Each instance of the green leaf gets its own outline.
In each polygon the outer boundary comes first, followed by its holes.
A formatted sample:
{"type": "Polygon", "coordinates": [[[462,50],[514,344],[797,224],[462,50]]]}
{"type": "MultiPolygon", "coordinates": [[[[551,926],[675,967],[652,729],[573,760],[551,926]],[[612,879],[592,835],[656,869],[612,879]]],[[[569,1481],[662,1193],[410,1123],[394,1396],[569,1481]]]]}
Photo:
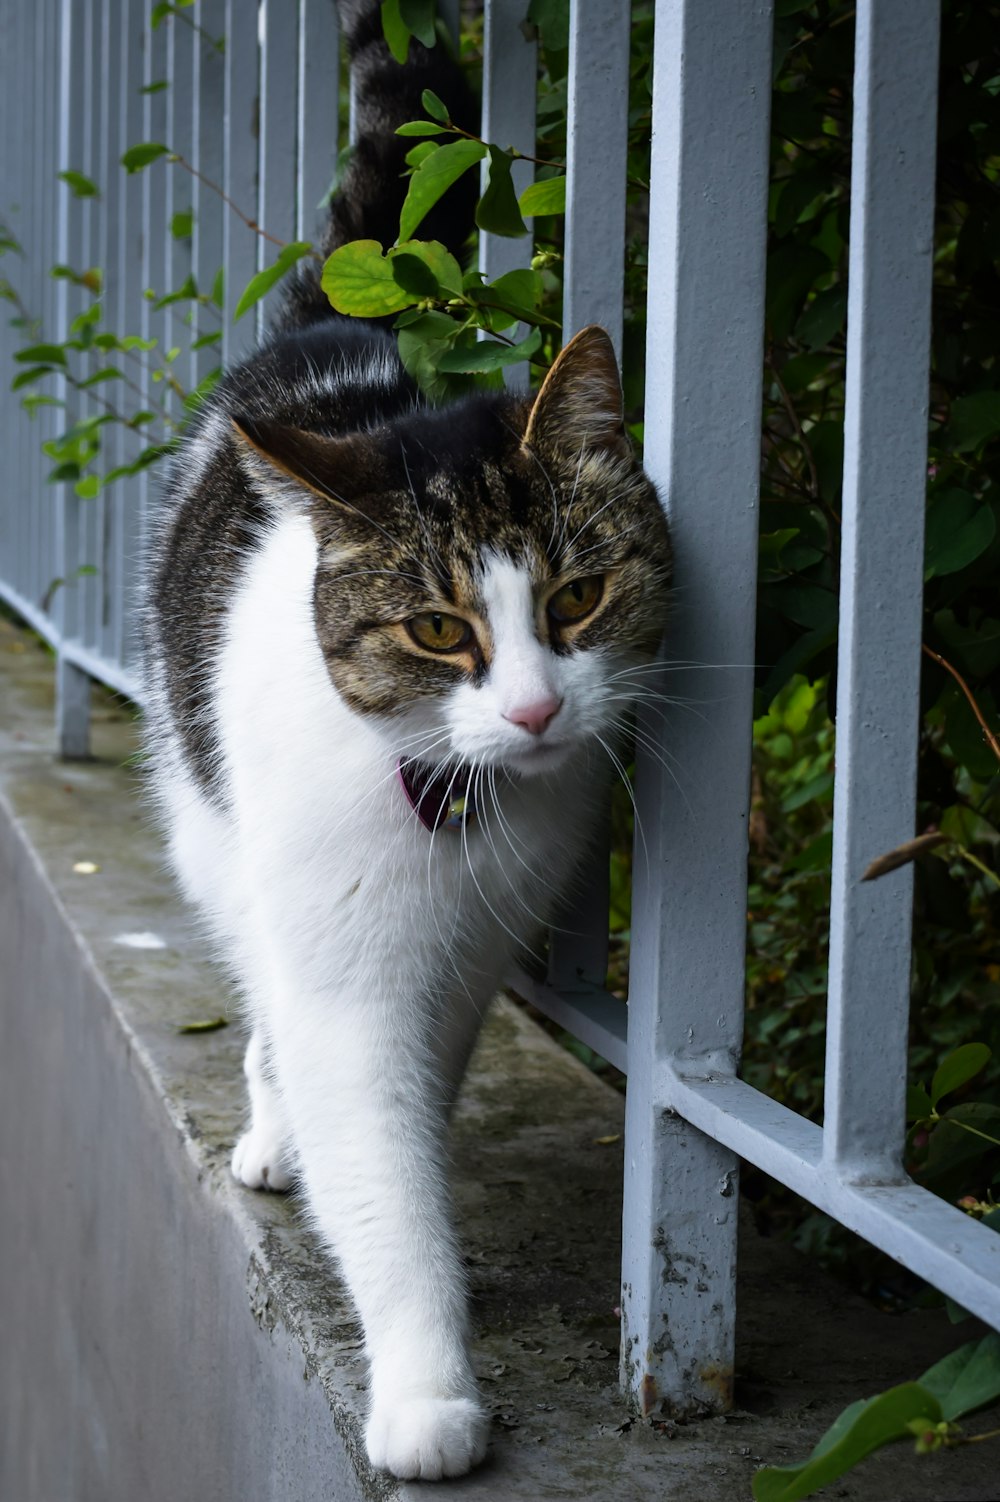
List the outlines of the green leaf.
{"type": "Polygon", "coordinates": [[[70,324],[70,333],[78,333],[98,324],[101,319],[101,306],[98,302],[89,308],[77,315],[70,324]]]}
{"type": "MultiPolygon", "coordinates": [[[[997,772],[997,762],[992,750],[985,738],[981,727],[964,694],[956,684],[949,683],[940,701],[945,710],[945,731],[948,747],[960,765],[978,780],[985,782],[997,772]]],[[[995,733],[1000,729],[1000,715],[992,692],[986,688],[980,688],[976,695],[979,708],[987,723],[995,733]]]]}
{"type": "Polygon", "coordinates": [[[213,281],[210,297],[211,302],[220,309],[224,309],[225,281],[225,268],[220,266],[213,281]]]}
{"type": "Polygon", "coordinates": [[[930,1116],[933,1110],[933,1104],[925,1087],[921,1084],[909,1085],[906,1094],[906,1116],[908,1121],[922,1120],[930,1116]]]}
{"type": "Polygon", "coordinates": [[[535,181],[524,190],[517,201],[522,215],[528,217],[564,214],[566,207],[566,188],[567,180],[565,176],[555,176],[535,181]]]}
{"type": "Polygon", "coordinates": [[[46,375],[57,373],[51,365],[45,365],[22,371],[15,376],[11,382],[11,392],[16,391],[34,383],[46,375]]]}
{"type": "Polygon", "coordinates": [[[211,1019],[193,1021],[179,1026],[177,1028],[178,1034],[201,1034],[223,1029],[229,1026],[228,1019],[222,1016],[211,1019]]]}
{"type": "Polygon", "coordinates": [[[151,95],[166,90],[169,86],[169,80],[164,79],[155,81],[147,85],[140,87],[138,92],[143,95],[151,95]]]}
{"type": "Polygon", "coordinates": [[[796,1465],[763,1468],[754,1475],[752,1487],[755,1502],[798,1502],[836,1479],[875,1450],[910,1433],[909,1424],[915,1420],[926,1420],[929,1426],[941,1422],[942,1410],[937,1398],[919,1383],[904,1383],[868,1400],[853,1404],[839,1417],[819,1442],[806,1462],[796,1465]]]}
{"type": "Polygon", "coordinates": [[[427,263],[419,257],[409,253],[404,253],[391,256],[390,263],[394,279],[403,290],[422,299],[432,299],[438,297],[440,290],[438,282],[427,263]]]}
{"type": "Polygon", "coordinates": [[[480,229],[507,237],[519,237],[525,235],[527,231],[520,214],[511,176],[512,159],[511,155],[490,144],[486,186],[476,208],[475,221],[480,229]]]}
{"type": "Polygon", "coordinates": [[[428,157],[436,153],[437,145],[432,141],[422,141],[407,152],[404,159],[407,165],[414,170],[428,157]]]}
{"type": "Polygon", "coordinates": [[[394,59],[401,64],[407,63],[410,36],[410,32],[401,17],[399,0],[383,0],[380,8],[384,38],[394,59]]]}
{"type": "Polygon", "coordinates": [[[486,286],[492,298],[528,309],[533,309],[541,297],[542,283],[539,273],[529,269],[521,268],[503,274],[486,286]]]}
{"type": "Polygon", "coordinates": [[[121,164],[129,173],[133,173],[144,168],[162,156],[170,154],[169,147],[160,143],[141,143],[128,149],[121,158],[121,164]]]}
{"type": "Polygon", "coordinates": [[[439,370],[445,373],[481,373],[494,371],[528,358],[537,351],[541,343],[541,331],[537,328],[532,330],[524,340],[512,346],[488,340],[480,341],[468,346],[460,346],[444,354],[437,363],[439,370]]]}
{"type": "Polygon", "coordinates": [[[95,475],[88,475],[77,481],[74,486],[75,493],[82,499],[94,499],[100,491],[102,483],[101,478],[95,475]]]}
{"type": "Polygon", "coordinates": [[[336,311],[360,317],[379,317],[394,313],[412,305],[417,300],[416,296],[404,290],[394,277],[392,265],[384,255],[380,244],[372,239],[351,242],[339,248],[327,259],[322,272],[322,287],[336,311]]]}
{"type": "Polygon", "coordinates": [[[413,121],[405,123],[397,128],[395,132],[396,136],[411,137],[418,137],[438,135],[448,132],[448,127],[438,123],[423,121],[413,121]]]}
{"type": "Polygon", "coordinates": [[[397,257],[405,256],[418,258],[428,266],[439,286],[450,296],[460,296],[462,292],[462,274],[460,266],[453,256],[437,241],[408,241],[400,244],[389,251],[389,257],[394,263],[397,257]]]}
{"type": "Polygon", "coordinates": [[[807,872],[826,871],[830,869],[832,858],[832,830],[826,830],[815,838],[801,851],[787,862],[788,869],[807,872]]]}
{"type": "Polygon", "coordinates": [[[936,1109],[940,1100],[946,1095],[961,1087],[982,1070],[991,1057],[991,1049],[983,1043],[968,1043],[955,1050],[944,1059],[934,1074],[930,1090],[931,1105],[936,1109]]]}
{"type": "Polygon", "coordinates": [[[183,239],[190,238],[193,230],[194,218],[193,209],[176,213],[172,217],[170,223],[170,234],[177,239],[183,239]]]}
{"type": "Polygon", "coordinates": [[[14,357],[17,362],[47,362],[53,364],[65,365],[66,361],[64,348],[61,344],[43,343],[27,347],[16,352],[14,357]]]}
{"type": "Polygon", "coordinates": [[[399,12],[403,25],[427,48],[433,48],[436,43],[435,21],[436,17],[436,0],[398,0],[399,12]]]}
{"type": "Polygon", "coordinates": [[[955,451],[961,453],[975,450],[985,441],[1000,432],[1000,391],[984,391],[956,399],[952,404],[947,425],[940,437],[941,441],[955,451]]]}
{"type": "Polygon", "coordinates": [[[448,110],[440,98],[432,90],[426,89],[422,93],[421,100],[423,109],[435,120],[447,123],[450,118],[448,110]]]}
{"type": "Polygon", "coordinates": [[[782,340],[788,336],[796,322],[806,297],[818,277],[829,268],[827,258],[816,247],[793,240],[781,243],[768,257],[766,302],[768,322],[774,339],[782,340]]]}
{"type": "Polygon", "coordinates": [[[312,242],[293,242],[282,248],[273,264],[256,274],[247,285],[238,302],[233,315],[234,321],[238,320],[249,308],[253,306],[303,257],[312,251],[312,242]]]}
{"type": "Polygon", "coordinates": [[[970,1342],[937,1363],[922,1375],[918,1382],[940,1403],[942,1417],[950,1422],[1000,1397],[1000,1335],[991,1333],[979,1340],[970,1342]]]}
{"type": "Polygon", "coordinates": [[[818,294],[802,313],[795,328],[795,338],[811,351],[822,349],[838,334],[844,329],[847,309],[847,292],[845,288],[835,287],[818,294]]]}
{"type": "Polygon", "coordinates": [[[182,285],[177,289],[153,301],[154,310],[159,310],[183,300],[197,299],[199,295],[194,276],[189,274],[182,285]]]}
{"type": "MultiPolygon", "coordinates": [[[[961,669],[976,678],[987,678],[1000,667],[1000,619],[988,616],[976,621],[958,622],[953,610],[939,610],[933,617],[934,628],[941,638],[945,655],[961,669]]],[[[937,645],[932,639],[931,645],[937,645]]]]}
{"type": "Polygon", "coordinates": [[[85,389],[111,379],[123,378],[123,373],[113,367],[104,367],[94,372],[86,378],[78,382],[79,389],[85,389]]]}
{"type": "Polygon", "coordinates": [[[323,288],[335,309],[353,316],[378,317],[401,311],[426,298],[459,296],[462,289],[462,275],[458,263],[438,241],[404,241],[385,255],[376,241],[355,241],[341,247],[328,258],[322,273],[323,288]]]}
{"type": "Polygon", "coordinates": [[[925,541],[925,579],[958,572],[981,555],[991,543],[996,531],[996,521],[992,507],[962,489],[950,488],[934,493],[928,508],[925,541]]]}
{"type": "Polygon", "coordinates": [[[55,466],[49,473],[47,477],[48,483],[64,483],[77,480],[80,476],[80,465],[73,461],[66,461],[55,466]]]}
{"type": "Polygon", "coordinates": [[[470,168],[487,156],[487,147],[478,142],[463,139],[446,145],[439,146],[420,163],[410,180],[407,194],[400,216],[400,240],[408,240],[427,214],[452,184],[470,168]]]}
{"type": "Polygon", "coordinates": [[[531,0],[527,13],[528,20],[537,27],[544,47],[547,51],[564,52],[568,46],[569,20],[569,7],[568,0],[531,0]]]}
{"type": "Polygon", "coordinates": [[[67,183],[76,197],[81,198],[99,196],[99,191],[96,185],[92,180],[81,173],[71,169],[67,169],[58,174],[59,178],[67,183]]]}
{"type": "Polygon", "coordinates": [[[832,793],[834,782],[834,773],[826,772],[800,785],[782,801],[780,806],[783,813],[793,812],[799,808],[825,798],[832,793]]]}

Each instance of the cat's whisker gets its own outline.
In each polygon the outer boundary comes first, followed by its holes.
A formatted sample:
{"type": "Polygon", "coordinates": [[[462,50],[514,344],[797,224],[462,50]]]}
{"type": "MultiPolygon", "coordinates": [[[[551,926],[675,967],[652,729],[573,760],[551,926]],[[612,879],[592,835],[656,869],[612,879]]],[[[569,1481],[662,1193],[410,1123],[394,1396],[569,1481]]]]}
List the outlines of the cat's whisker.
{"type": "Polygon", "coordinates": [[[649,852],[635,798],[633,789],[625,767],[614,751],[600,735],[595,738],[608,755],[619,774],[628,794],[632,806],[635,832],[639,837],[643,850],[647,868],[647,877],[649,872],[649,852]]]}
{"type": "MultiPolygon", "coordinates": [[[[467,834],[467,823],[464,819],[461,828],[463,850],[467,867],[478,894],[489,913],[520,949],[524,944],[523,938],[511,928],[489,900],[476,875],[469,850],[467,834]]],[[[466,789],[466,798],[467,804],[471,794],[475,770],[481,763],[478,758],[472,765],[466,789]]]]}
{"type": "Polygon", "coordinates": [[[675,757],[664,747],[650,741],[639,732],[635,734],[636,745],[648,756],[659,764],[666,773],[684,802],[688,814],[691,819],[695,818],[694,810],[686,791],[673,767],[671,761],[683,771],[685,770],[675,757]]]}
{"type": "MultiPolygon", "coordinates": [[[[503,816],[496,801],[495,784],[492,777],[493,768],[483,762],[477,777],[476,802],[480,817],[480,823],[497,863],[497,869],[503,877],[514,899],[529,917],[543,929],[547,921],[527,904],[504,867],[502,858],[488,827],[484,794],[488,786],[501,831],[503,833],[503,816]]],[[[534,881],[538,881],[538,873],[533,871],[518,856],[509,838],[505,835],[512,852],[534,881]]],[[[523,950],[536,958],[540,958],[531,950],[523,950]]]]}

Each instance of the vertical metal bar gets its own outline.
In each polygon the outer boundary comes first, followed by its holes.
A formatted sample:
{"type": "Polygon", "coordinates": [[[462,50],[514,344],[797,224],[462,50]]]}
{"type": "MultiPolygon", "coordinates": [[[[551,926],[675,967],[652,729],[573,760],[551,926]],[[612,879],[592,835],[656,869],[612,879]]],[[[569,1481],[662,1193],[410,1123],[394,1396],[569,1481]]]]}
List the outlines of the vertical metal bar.
{"type": "MultiPolygon", "coordinates": [[[[296,149],[298,56],[297,14],[279,6],[276,0],[264,0],[260,82],[260,114],[259,223],[271,234],[283,240],[289,237],[296,222],[296,149]]],[[[272,308],[281,295],[280,290],[256,306],[258,337],[264,332],[266,304],[272,308]]],[[[276,248],[260,239],[258,243],[258,268],[268,264],[277,254],[276,248]]]]}
{"type": "MultiPolygon", "coordinates": [[[[631,4],[623,0],[601,12],[599,25],[592,5],[585,0],[574,0],[570,18],[567,144],[567,194],[563,318],[565,341],[588,324],[599,323],[609,331],[620,361],[622,335],[631,4]]],[[[595,847],[594,869],[584,890],[561,917],[550,938],[549,981],[558,991],[571,992],[581,981],[603,987],[608,970],[609,823],[607,817],[595,847]]]]}
{"type": "MultiPolygon", "coordinates": [[[[78,579],[77,571],[89,548],[92,513],[66,484],[57,503],[59,575],[65,582],[54,598],[54,613],[60,635],[56,679],[56,734],[59,753],[68,760],[88,757],[90,749],[90,678],[65,657],[64,643],[84,635],[88,593],[94,581],[78,579]]],[[[89,0],[63,0],[60,10],[59,94],[60,122],[60,169],[71,166],[92,177],[96,175],[91,158],[92,15],[89,0]]],[[[76,200],[67,185],[60,184],[57,261],[81,270],[90,266],[90,200],[76,200]]],[[[85,304],[82,294],[60,279],[57,298],[57,338],[68,338],[70,321],[85,304]]],[[[86,409],[80,397],[71,394],[67,383],[60,379],[56,392],[67,404],[62,410],[62,426],[67,426],[86,409]]]]}
{"type": "MultiPolygon", "coordinates": [[[[121,73],[122,0],[105,0],[102,66],[102,93],[104,97],[104,122],[100,176],[103,229],[103,326],[121,335],[123,247],[120,184],[122,170],[119,164],[124,145],[120,143],[123,85],[121,73]]],[[[115,485],[101,491],[102,547],[100,563],[101,609],[99,631],[95,645],[101,656],[112,662],[118,662],[123,596],[120,537],[120,490],[115,485]]],[[[104,473],[120,464],[123,451],[123,433],[114,422],[103,427],[100,467],[104,473]]],[[[101,355],[100,366],[120,364],[120,359],[101,355]]],[[[119,404],[128,402],[116,389],[119,404]]]]}
{"type": "Polygon", "coordinates": [[[595,322],[607,328],[620,360],[621,356],[629,86],[631,4],[595,8],[592,0],[575,0],[571,12],[568,88],[567,159],[567,201],[564,278],[564,338],[595,322]]]}
{"type": "Polygon", "coordinates": [[[724,1407],[732,1398],[738,1159],[661,1106],[667,1073],[735,1072],[742,1039],[746,891],[771,53],[771,5],[754,0],[660,0],[656,12],[647,352],[646,465],[668,508],[677,560],[677,598],[667,629],[664,661],[716,665],[725,671],[693,671],[668,682],[698,702],[699,714],[643,721],[677,775],[658,759],[639,754],[637,798],[644,835],[635,850],[628,1054],[623,1271],[623,1382],[644,1412],[662,1401],[678,1412],[724,1407]]]}
{"type": "Polygon", "coordinates": [[[56,713],[59,755],[67,760],[89,759],[90,754],[90,715],[91,681],[88,675],[61,653],[57,659],[56,678],[56,713]]]}
{"type": "MultiPolygon", "coordinates": [[[[52,108],[51,54],[49,48],[49,7],[43,3],[36,6],[36,106],[38,125],[36,175],[36,244],[40,253],[35,257],[36,265],[44,264],[51,252],[50,206],[55,193],[57,179],[50,152],[50,127],[52,108]]],[[[51,538],[51,527],[54,498],[52,487],[44,484],[39,452],[40,430],[36,419],[34,426],[32,490],[28,493],[33,497],[38,526],[35,598],[41,603],[46,598],[55,575],[51,538]]],[[[47,277],[37,273],[36,305],[45,337],[49,337],[47,277]]]]}
{"type": "Polygon", "coordinates": [[[860,0],[857,18],[849,283],[843,532],[827,1066],[825,1152],[849,1179],[879,1182],[901,1177],[910,975],[911,865],[866,884],[862,875],[872,859],[913,836],[917,751],[936,133],[938,0],[911,0],[904,10],[890,0],[860,0]]]}
{"type": "MultiPolygon", "coordinates": [[[[77,61],[83,72],[82,128],[83,172],[96,182],[102,177],[100,120],[101,100],[101,0],[83,0],[81,46],[77,61]]],[[[95,644],[100,611],[101,581],[100,499],[81,501],[80,516],[81,556],[69,561],[74,571],[82,563],[99,571],[80,579],[76,585],[80,598],[77,625],[77,638],[89,648],[95,644]]],[[[81,237],[76,251],[83,267],[104,269],[100,229],[101,201],[88,197],[81,201],[81,237]]],[[[77,419],[89,418],[95,404],[90,396],[85,392],[76,394],[74,405],[77,419]]],[[[80,366],[89,374],[93,363],[92,357],[84,360],[80,366]]],[[[89,296],[82,307],[90,306],[89,296]]]]}
{"type": "MultiPolygon", "coordinates": [[[[144,242],[143,273],[144,288],[160,297],[170,290],[169,234],[167,212],[167,186],[170,176],[181,169],[158,161],[142,173],[144,242]]],[[[168,101],[173,86],[170,65],[168,26],[150,27],[147,13],[143,12],[146,59],[145,83],[167,81],[167,89],[145,95],[145,139],[169,143],[168,101]]],[[[166,310],[156,311],[151,301],[144,301],[143,336],[159,340],[151,356],[154,365],[159,366],[171,335],[166,310]]],[[[146,470],[141,478],[143,546],[155,513],[159,490],[155,481],[146,470]]],[[[151,408],[169,407],[169,395],[164,381],[153,382],[150,375],[147,387],[151,408]]],[[[156,427],[162,432],[166,426],[158,413],[156,427]]]]}
{"type": "MultiPolygon", "coordinates": [[[[482,138],[505,149],[512,147],[528,155],[535,155],[537,68],[537,43],[522,30],[527,8],[525,0],[486,0],[484,11],[482,138]]],[[[512,238],[480,233],[479,270],[491,281],[510,271],[529,267],[533,252],[532,236],[512,238]]],[[[515,162],[512,173],[516,193],[522,192],[532,180],[532,169],[529,162],[515,162]]],[[[528,389],[528,365],[520,364],[507,371],[507,385],[514,389],[528,389]]],[[[488,162],[482,163],[482,187],[487,183],[488,162]]]]}
{"type": "MultiPolygon", "coordinates": [[[[121,331],[128,334],[144,333],[145,311],[143,267],[145,248],[142,179],[149,173],[127,174],[117,165],[115,183],[120,203],[122,262],[119,281],[121,331]]],[[[120,634],[116,647],[116,661],[135,670],[139,649],[137,622],[134,606],[139,570],[143,499],[142,475],[135,475],[115,483],[115,506],[118,525],[119,570],[127,594],[120,616],[120,634]]],[[[121,151],[145,139],[145,97],[141,91],[146,84],[145,7],[134,0],[123,0],[121,151]]],[[[137,358],[126,361],[129,376],[141,390],[130,395],[130,410],[146,409],[149,354],[139,351],[137,358]]],[[[148,428],[124,434],[123,461],[133,462],[148,440],[148,428]]]]}
{"type": "MultiPolygon", "coordinates": [[[[40,208],[41,196],[37,186],[44,183],[41,172],[41,89],[36,89],[25,103],[22,154],[31,174],[32,189],[22,198],[28,253],[32,269],[29,284],[29,304],[35,317],[40,314],[39,297],[41,290],[34,268],[38,263],[41,240],[40,208]]],[[[27,443],[28,504],[25,509],[26,541],[24,588],[28,599],[37,606],[42,596],[40,546],[40,512],[47,499],[33,482],[39,472],[37,444],[32,433],[27,443]]],[[[37,6],[29,9],[26,24],[26,67],[23,78],[35,78],[42,61],[41,11],[37,6]]]]}
{"type": "MultiPolygon", "coordinates": [[[[257,217],[257,139],[259,132],[259,51],[257,27],[246,24],[246,9],[240,0],[226,0],[224,191],[245,215],[257,217]]],[[[231,328],[232,313],[239,298],[257,268],[257,236],[230,211],[224,218],[224,255],[227,317],[224,324],[223,359],[228,366],[253,343],[254,322],[247,316],[236,331],[231,328]]]]}
{"type": "MultiPolygon", "coordinates": [[[[224,51],[196,36],[199,59],[195,97],[196,117],[193,146],[195,165],[208,181],[221,188],[224,176],[223,131],[225,70],[224,51]]],[[[223,216],[228,212],[217,193],[203,187],[198,194],[193,243],[193,262],[199,290],[211,294],[218,271],[223,265],[223,216]]],[[[200,24],[213,40],[223,38],[225,33],[225,0],[208,0],[199,7],[200,24]]],[[[220,363],[220,342],[196,352],[193,379],[198,382],[220,363]]],[[[205,309],[206,329],[216,329],[222,310],[205,309]]]]}
{"type": "MultiPolygon", "coordinates": [[[[171,33],[168,144],[188,163],[194,159],[194,82],[195,52],[202,45],[199,35],[174,16],[167,22],[171,33]]],[[[173,216],[190,211],[197,214],[199,206],[199,183],[185,169],[172,166],[167,169],[168,205],[167,211],[169,286],[163,290],[178,290],[193,273],[192,239],[173,234],[173,216]]],[[[193,336],[191,329],[197,318],[198,304],[185,300],[171,306],[170,345],[181,350],[174,363],[174,375],[185,392],[191,389],[194,360],[189,351],[193,336]]],[[[181,417],[181,401],[178,397],[177,416],[181,417]]]]}
{"type": "MultiPolygon", "coordinates": [[[[57,158],[60,170],[77,165],[75,154],[79,139],[82,96],[78,52],[80,44],[80,12],[71,0],[62,0],[58,7],[60,25],[58,86],[57,90],[58,128],[57,158]]],[[[57,575],[68,582],[53,597],[53,618],[61,640],[75,635],[78,629],[79,592],[70,582],[70,575],[79,558],[80,501],[67,484],[58,487],[56,503],[57,532],[55,550],[57,575]]],[[[65,183],[57,185],[56,262],[63,265],[75,264],[79,253],[78,227],[81,216],[78,203],[65,183]]],[[[56,280],[54,336],[60,342],[66,339],[72,314],[70,282],[64,278],[56,280]]],[[[61,374],[55,382],[55,395],[62,404],[57,421],[60,429],[70,422],[69,384],[61,374]]]]}
{"type": "Polygon", "coordinates": [[[295,235],[300,240],[315,238],[322,218],[322,206],[332,185],[338,148],[339,90],[339,28],[336,9],[320,0],[299,0],[297,163],[297,209],[295,235]]]}

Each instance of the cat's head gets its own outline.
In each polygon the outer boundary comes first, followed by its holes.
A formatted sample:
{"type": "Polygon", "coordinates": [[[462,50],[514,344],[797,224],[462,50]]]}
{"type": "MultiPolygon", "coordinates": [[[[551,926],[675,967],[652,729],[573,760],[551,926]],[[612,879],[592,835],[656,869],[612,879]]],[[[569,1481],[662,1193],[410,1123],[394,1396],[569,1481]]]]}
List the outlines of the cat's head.
{"type": "Polygon", "coordinates": [[[553,768],[581,746],[610,732],[629,706],[633,671],[654,656],[663,630],[670,582],[670,551],[665,521],[655,490],[635,461],[623,424],[621,387],[612,346],[604,331],[593,327],[578,334],[558,357],[535,400],[483,395],[439,410],[417,410],[369,432],[334,437],[257,422],[236,424],[244,461],[259,489],[307,512],[320,542],[314,600],[317,637],[333,682],[347,705],[379,726],[399,754],[504,768],[528,775],[553,768]]]}

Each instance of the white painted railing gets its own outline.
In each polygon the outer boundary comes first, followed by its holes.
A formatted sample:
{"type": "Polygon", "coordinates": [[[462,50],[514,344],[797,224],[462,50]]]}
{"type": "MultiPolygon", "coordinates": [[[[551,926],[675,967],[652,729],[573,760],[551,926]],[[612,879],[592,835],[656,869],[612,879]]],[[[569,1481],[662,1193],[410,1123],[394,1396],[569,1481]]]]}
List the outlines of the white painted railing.
{"type": "MultiPolygon", "coordinates": [[[[859,0],[855,90],[841,640],[825,1127],[813,1125],[740,1081],[746,917],[746,872],[771,50],[771,7],[752,0],[658,0],[656,22],[645,458],[669,508],[682,584],[668,648],[677,660],[726,666],[726,689],[685,681],[705,713],[654,727],[686,775],[682,799],[657,761],[640,755],[637,794],[647,849],[637,857],[629,1008],[604,993],[606,894],[599,879],[573,925],[588,937],[555,943],[549,983],[518,977],[524,994],[629,1074],[623,1272],[623,1379],[645,1409],[664,1398],[678,1410],[724,1406],[732,1388],[738,1158],[747,1158],[1000,1328],[1000,1238],[908,1181],[901,1168],[910,950],[911,868],[862,885],[869,861],[913,835],[938,25],[935,0],[859,0]]],[[[195,179],[171,166],[124,179],[116,161],[137,140],[165,140],[264,226],[308,237],[331,175],[337,116],[338,39],[330,0],[259,5],[203,0],[189,13],[223,52],[178,19],[150,32],[144,0],[41,0],[0,11],[5,213],[27,254],[17,276],[30,310],[60,339],[84,302],[70,283],[46,276],[51,261],[105,268],[107,322],[119,331],[168,336],[184,304],[156,312],[142,290],[171,291],[191,273],[204,291],[225,264],[227,309],[262,260],[263,242],[195,179]],[[102,199],[75,199],[55,175],[70,166],[99,181],[102,199]],[[170,237],[172,214],[195,208],[193,239],[170,237]]],[[[158,482],[147,475],[87,502],[47,480],[39,442],[64,426],[64,415],[44,407],[31,425],[8,396],[0,408],[5,471],[0,507],[0,593],[58,650],[60,744],[69,755],[86,750],[89,675],[137,694],[130,588],[158,482]]],[[[574,0],[571,37],[566,332],[598,320],[620,341],[629,6],[574,0]]],[[[521,30],[525,0],[486,0],[486,136],[529,151],[534,138],[533,47],[521,30]]],[[[484,239],[480,263],[492,276],[523,262],[525,243],[484,239]]],[[[226,359],[244,352],[253,334],[250,319],[223,334],[226,359]]],[[[191,386],[215,357],[202,351],[182,374],[191,386]]],[[[0,338],[5,369],[23,334],[5,328],[0,338]]],[[[172,396],[136,370],[139,386],[170,406],[172,396]]],[[[71,414],[90,402],[62,386],[71,414]]]]}

